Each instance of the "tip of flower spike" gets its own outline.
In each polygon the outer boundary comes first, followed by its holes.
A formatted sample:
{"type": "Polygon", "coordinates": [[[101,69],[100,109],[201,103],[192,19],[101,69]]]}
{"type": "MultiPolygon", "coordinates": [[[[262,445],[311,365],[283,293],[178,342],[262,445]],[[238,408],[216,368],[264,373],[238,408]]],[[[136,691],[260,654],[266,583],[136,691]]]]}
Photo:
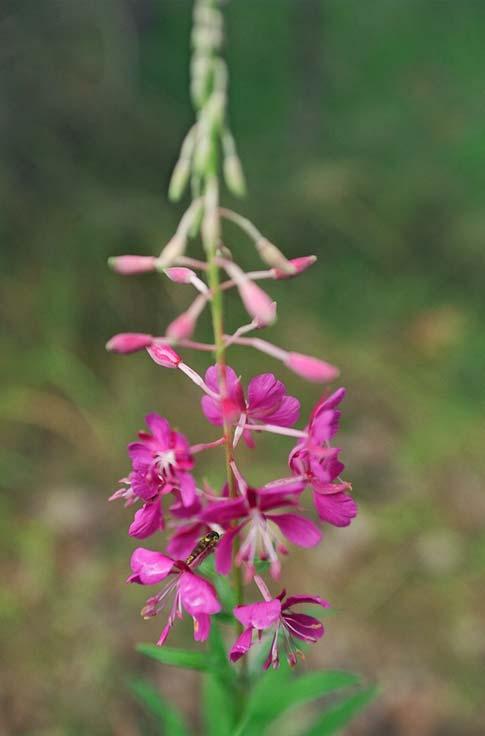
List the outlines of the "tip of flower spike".
{"type": "Polygon", "coordinates": [[[152,256],[122,255],[124,256],[109,257],[108,262],[109,267],[117,273],[123,275],[133,275],[152,271],[156,270],[157,264],[157,259],[152,256]]]}
{"type": "Polygon", "coordinates": [[[285,363],[289,369],[304,378],[312,382],[321,383],[329,382],[335,379],[340,373],[337,367],[311,356],[304,355],[299,353],[292,352],[287,355],[285,363]]]}
{"type": "Polygon", "coordinates": [[[114,335],[105,345],[107,351],[122,354],[127,354],[139,351],[151,345],[153,341],[153,337],[151,335],[143,333],[121,333],[114,335]]]}
{"type": "Polygon", "coordinates": [[[292,259],[290,259],[288,263],[292,265],[294,270],[290,271],[279,268],[273,268],[272,271],[275,279],[279,280],[291,278],[298,275],[306,270],[316,262],[317,258],[315,255],[310,255],[292,259]]]}
{"type": "Polygon", "coordinates": [[[177,368],[182,361],[181,356],[167,344],[154,342],[147,348],[147,351],[150,356],[157,364],[167,368],[177,368]]]}

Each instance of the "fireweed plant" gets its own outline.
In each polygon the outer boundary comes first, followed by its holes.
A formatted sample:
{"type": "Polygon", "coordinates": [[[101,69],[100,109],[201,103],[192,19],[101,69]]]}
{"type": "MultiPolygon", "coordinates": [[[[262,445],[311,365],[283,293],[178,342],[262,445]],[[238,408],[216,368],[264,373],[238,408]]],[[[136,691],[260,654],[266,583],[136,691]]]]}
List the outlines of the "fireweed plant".
{"type": "MultiPolygon", "coordinates": [[[[142,613],[145,618],[160,616],[161,630],[157,645],[142,645],[141,650],[164,663],[203,670],[211,677],[206,693],[218,724],[210,723],[210,733],[257,733],[290,706],[348,686],[352,693],[322,713],[310,733],[334,733],[372,696],[372,689],[356,689],[357,677],[341,672],[308,673],[295,679],[286,667],[259,680],[253,670],[276,670],[284,659],[293,668],[307,645],[320,641],[325,629],[315,613],[330,607],[320,590],[287,592],[281,582],[282,561],[292,545],[311,549],[321,543],[323,523],[346,528],[358,513],[335,441],[345,389],[324,390],[306,420],[300,423],[300,401],[287,393],[284,382],[270,369],[245,381],[228,361],[228,349],[234,345],[255,349],[309,382],[327,384],[338,378],[339,369],[324,360],[280,347],[253,335],[275,322],[277,304],[259,284],[297,277],[316,262],[313,255],[289,259],[246,218],[220,205],[219,168],[229,189],[235,196],[244,194],[244,177],[226,115],[228,72],[220,53],[223,37],[223,21],[217,0],[196,0],[192,35],[191,92],[196,118],[184,141],[169,186],[170,199],[177,202],[190,184],[192,199],[176,230],[158,256],[122,255],[109,260],[116,273],[128,276],[156,270],[174,283],[195,290],[192,304],[166,327],[165,334],[120,333],[108,340],[107,350],[123,354],[144,351],[161,370],[165,382],[167,370],[178,370],[200,390],[199,406],[208,423],[220,429],[216,438],[195,441],[173,427],[170,420],[152,411],[146,417],[146,427],[127,448],[132,467],[110,500],[120,499],[135,512],[127,533],[140,542],[131,556],[129,582],[150,588],[142,613]],[[289,442],[286,474],[256,487],[251,477],[251,469],[242,467],[237,452],[242,442],[255,453],[260,432],[283,435],[289,442]],[[226,220],[240,228],[252,243],[263,267],[246,273],[237,262],[222,229],[226,220]],[[214,488],[197,480],[197,456],[220,447],[227,477],[222,488],[214,488]],[[209,641],[209,654],[165,647],[173,627],[185,614],[192,619],[195,642],[209,641]],[[223,294],[236,290],[250,318],[230,334],[225,329],[223,294]],[[213,343],[209,344],[195,340],[197,320],[205,308],[212,312],[213,343]],[[184,356],[193,349],[213,357],[204,375],[197,373],[184,356]],[[206,260],[195,259],[188,254],[190,241],[200,234],[206,260]],[[319,524],[303,513],[302,498],[310,494],[319,524]],[[217,626],[233,624],[234,633],[227,649],[217,626]],[[259,648],[260,652],[249,669],[246,659],[259,648]],[[275,692],[276,676],[283,690],[275,692]]],[[[137,695],[162,719],[166,732],[185,733],[178,714],[144,683],[136,683],[137,695]]]]}

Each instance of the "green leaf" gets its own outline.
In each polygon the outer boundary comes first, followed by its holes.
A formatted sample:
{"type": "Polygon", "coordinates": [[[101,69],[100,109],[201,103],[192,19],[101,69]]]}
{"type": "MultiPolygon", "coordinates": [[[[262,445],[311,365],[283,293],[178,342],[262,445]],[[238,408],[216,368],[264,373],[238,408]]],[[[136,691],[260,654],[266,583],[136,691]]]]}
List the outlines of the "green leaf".
{"type": "Polygon", "coordinates": [[[286,692],[286,688],[289,674],[287,666],[283,666],[278,669],[265,672],[252,688],[246,708],[241,721],[236,731],[235,736],[247,736],[254,733],[254,727],[256,723],[263,731],[263,726],[270,722],[271,718],[267,718],[266,714],[275,710],[282,700],[282,692],[286,692]]]}
{"type": "Polygon", "coordinates": [[[206,674],[203,678],[202,703],[203,709],[204,729],[204,733],[214,736],[232,736],[234,729],[234,715],[233,700],[227,696],[227,691],[216,676],[212,674],[206,674]]]}
{"type": "Polygon", "coordinates": [[[135,647],[138,652],[167,665],[183,668],[201,671],[205,671],[209,670],[209,659],[207,655],[197,651],[191,651],[166,647],[161,647],[151,644],[142,643],[135,647]]]}
{"type": "Polygon", "coordinates": [[[167,736],[189,736],[189,732],[181,714],[170,705],[157,691],[154,687],[145,681],[137,678],[129,683],[131,689],[137,699],[146,710],[152,714],[163,727],[163,733],[167,736]]]}
{"type": "Polygon", "coordinates": [[[327,710],[322,717],[317,720],[311,729],[306,732],[304,736],[330,736],[336,733],[346,726],[356,715],[376,697],[378,691],[377,687],[373,686],[360,691],[341,701],[327,710]]]}
{"type": "Polygon", "coordinates": [[[282,668],[266,673],[256,685],[251,695],[240,729],[237,733],[242,735],[253,733],[256,725],[261,732],[272,722],[288,710],[304,703],[324,696],[331,692],[358,684],[359,678],[352,674],[338,671],[318,672],[312,672],[296,678],[289,678],[288,670],[282,668]]]}

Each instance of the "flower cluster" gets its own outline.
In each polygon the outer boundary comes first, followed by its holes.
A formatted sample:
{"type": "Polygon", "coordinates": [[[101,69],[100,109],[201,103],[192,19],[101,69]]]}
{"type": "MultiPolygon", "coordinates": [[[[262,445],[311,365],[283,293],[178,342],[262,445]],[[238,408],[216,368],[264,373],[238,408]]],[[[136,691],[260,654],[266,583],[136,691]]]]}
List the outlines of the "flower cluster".
{"type": "Polygon", "coordinates": [[[159,547],[159,532],[165,531],[165,552],[139,547],[132,553],[130,583],[162,587],[147,600],[141,614],[149,619],[168,607],[167,621],[158,642],[162,646],[177,618],[181,618],[184,610],[194,619],[194,639],[204,641],[209,634],[211,617],[222,610],[214,586],[196,571],[204,557],[213,552],[216,573],[225,576],[238,567],[245,584],[254,583],[263,600],[236,607],[232,613],[243,629],[228,653],[233,663],[249,651],[256,631],[260,639],[265,631],[273,632],[265,667],[278,666],[280,638],[284,643],[288,660],[294,666],[299,652],[295,641],[316,642],[323,634],[323,626],[315,617],[293,608],[306,603],[325,607],[329,604],[317,595],[271,595],[262,576],[265,568],[275,582],[280,579],[282,558],[287,555],[289,544],[308,549],[320,543],[324,523],[339,527],[349,526],[357,511],[349,483],[341,478],[344,467],[339,448],[332,444],[339,427],[340,404],[346,392],[342,387],[319,398],[303,428],[296,428],[300,414],[300,401],[287,393],[285,384],[270,371],[253,377],[246,383],[223,359],[207,368],[204,376],[193,369],[177,350],[226,351],[234,344],[252,347],[280,361],[290,370],[312,382],[323,383],[336,379],[339,371],[328,362],[287,350],[246,334],[273,322],[277,306],[256,282],[265,279],[279,280],[300,274],[316,260],[312,257],[288,260],[261,235],[257,252],[270,259],[270,269],[245,273],[228,254],[227,247],[219,247],[213,263],[229,277],[218,286],[222,292],[235,288],[252,320],[231,334],[222,335],[222,346],[192,340],[199,314],[215,297],[214,287],[204,280],[209,264],[185,256],[186,240],[199,210],[193,203],[174,236],[159,257],[121,256],[110,260],[112,267],[122,275],[161,270],[173,282],[192,286],[198,293],[191,305],[168,326],[163,336],[122,332],[106,344],[109,351],[125,354],[144,350],[159,367],[180,370],[200,390],[200,409],[210,425],[220,428],[219,436],[194,443],[170,425],[167,419],[155,413],[146,415],[146,427],[127,448],[132,468],[110,500],[123,499],[127,507],[138,504],[128,534],[139,540],[155,536],[155,547],[159,547]],[[256,434],[263,432],[284,435],[295,444],[289,449],[287,474],[256,487],[237,459],[237,448],[241,440],[254,451],[256,434]],[[199,453],[219,446],[225,450],[229,474],[226,484],[217,490],[197,481],[196,460],[199,453]],[[309,515],[304,501],[309,490],[316,514],[309,515]]]}

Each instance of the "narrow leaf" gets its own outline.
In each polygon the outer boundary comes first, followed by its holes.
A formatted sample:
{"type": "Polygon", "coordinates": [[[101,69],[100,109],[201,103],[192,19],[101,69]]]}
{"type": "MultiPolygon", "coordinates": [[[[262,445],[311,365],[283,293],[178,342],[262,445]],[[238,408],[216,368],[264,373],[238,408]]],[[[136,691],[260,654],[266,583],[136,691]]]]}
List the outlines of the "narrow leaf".
{"type": "Polygon", "coordinates": [[[207,671],[209,668],[209,661],[207,656],[200,652],[164,647],[159,647],[152,644],[147,644],[143,643],[137,645],[136,650],[140,653],[152,658],[164,664],[189,669],[201,671],[207,671]]]}
{"type": "Polygon", "coordinates": [[[378,691],[377,687],[373,686],[360,691],[345,699],[328,709],[315,723],[311,729],[306,732],[305,736],[331,736],[339,731],[343,728],[363,709],[376,697],[378,691]]]}
{"type": "Polygon", "coordinates": [[[181,714],[168,703],[156,690],[153,686],[143,680],[139,679],[130,681],[130,688],[137,699],[144,708],[153,715],[156,719],[163,727],[163,733],[167,736],[189,736],[189,732],[181,714]]]}
{"type": "Polygon", "coordinates": [[[233,700],[227,697],[227,691],[221,684],[220,680],[215,676],[211,674],[205,674],[203,680],[203,703],[204,733],[213,736],[232,736],[234,729],[233,700]]]}
{"type": "MultiPolygon", "coordinates": [[[[286,678],[280,682],[273,677],[266,681],[268,675],[264,676],[254,691],[249,703],[246,717],[248,724],[256,721],[261,730],[290,709],[302,704],[316,699],[343,688],[357,685],[360,679],[352,674],[340,671],[324,671],[322,672],[311,672],[295,678],[286,678]]],[[[241,733],[247,733],[244,729],[241,733]]]]}

